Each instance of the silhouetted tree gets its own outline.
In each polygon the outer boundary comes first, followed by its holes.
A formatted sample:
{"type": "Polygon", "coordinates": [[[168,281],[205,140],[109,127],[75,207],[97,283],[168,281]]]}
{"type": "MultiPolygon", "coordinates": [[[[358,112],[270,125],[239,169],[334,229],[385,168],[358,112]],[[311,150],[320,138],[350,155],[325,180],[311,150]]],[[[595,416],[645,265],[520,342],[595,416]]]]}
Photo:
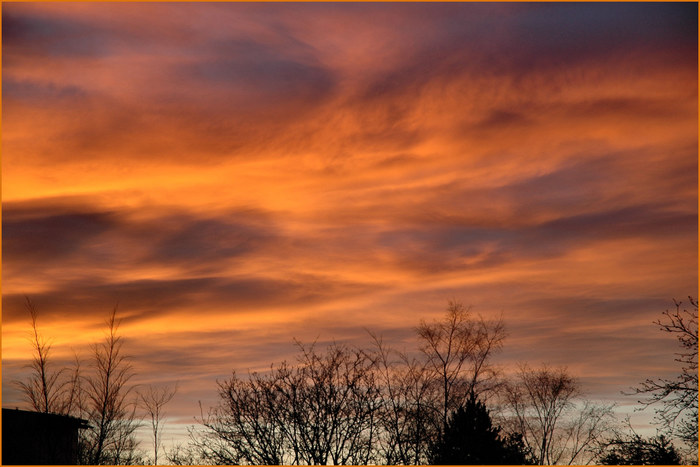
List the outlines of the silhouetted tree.
{"type": "Polygon", "coordinates": [[[133,375],[132,368],[126,356],[122,354],[122,339],[117,333],[119,324],[116,318],[116,306],[107,321],[108,331],[104,341],[93,346],[90,373],[84,374],[80,360],[76,354],[74,368],[64,367],[57,371],[52,368],[50,356],[51,345],[39,334],[37,323],[38,313],[28,296],[25,304],[31,316],[33,357],[29,379],[18,383],[32,407],[36,411],[69,415],[88,420],[89,428],[79,431],[78,461],[83,464],[134,464],[142,460],[137,451],[137,441],[134,433],[137,427],[136,404],[129,399],[134,387],[128,383],[133,375]]]}
{"type": "Polygon", "coordinates": [[[604,465],[678,465],[682,462],[680,456],[671,442],[662,435],[657,436],[647,439],[645,439],[635,433],[630,438],[623,438],[619,437],[609,442],[609,446],[600,454],[599,462],[604,465]]]}
{"type": "Polygon", "coordinates": [[[689,295],[690,310],[681,307],[683,302],[674,300],[675,310],[671,311],[667,310],[663,313],[664,318],[655,321],[662,331],[670,333],[676,336],[682,349],[675,360],[681,364],[681,373],[674,379],[648,379],[635,389],[636,394],[648,395],[648,398],[638,401],[646,406],[654,404],[662,404],[657,411],[659,422],[667,428],[670,434],[679,436],[696,454],[698,445],[698,302],[689,295]]]}
{"type": "Polygon", "coordinates": [[[413,358],[387,347],[378,336],[370,333],[373,339],[376,366],[377,380],[383,401],[380,422],[382,434],[378,439],[378,447],[382,464],[427,464],[431,442],[435,440],[441,428],[442,419],[437,381],[423,359],[413,358]]]}
{"type": "Polygon", "coordinates": [[[283,363],[266,374],[252,373],[248,379],[241,379],[234,373],[230,380],[219,383],[220,405],[212,409],[202,421],[206,431],[193,441],[202,459],[218,464],[368,464],[377,461],[374,447],[378,434],[381,400],[374,378],[374,363],[364,352],[337,345],[331,345],[325,353],[319,353],[314,346],[307,347],[300,345],[299,363],[295,366],[283,363]]]}
{"type": "Polygon", "coordinates": [[[563,370],[542,369],[535,372],[523,365],[516,381],[505,386],[507,429],[494,426],[483,401],[504,385],[489,359],[501,346],[505,335],[503,323],[473,318],[462,304],[451,302],[445,320],[428,324],[423,321],[417,329],[421,352],[413,356],[390,349],[373,333],[374,346],[371,350],[353,349],[333,344],[324,352],[301,345],[297,364],[282,363],[263,373],[250,373],[242,379],[234,372],[230,379],[219,383],[220,403],[201,418],[202,430],[191,430],[191,444],[167,457],[175,464],[196,458],[199,463],[228,464],[424,464],[428,462],[522,463],[530,461],[543,464],[591,461],[608,430],[612,415],[611,406],[597,406],[581,399],[577,382],[563,370]]]}
{"type": "Polygon", "coordinates": [[[94,465],[103,464],[132,464],[139,461],[136,451],[138,445],[134,432],[138,426],[136,414],[136,400],[131,398],[134,388],[129,382],[133,375],[132,366],[127,356],[122,353],[123,340],[118,334],[119,322],[116,317],[117,309],[115,306],[107,322],[107,334],[103,342],[93,345],[92,352],[92,373],[84,378],[84,403],[78,415],[88,421],[89,428],[81,432],[81,453],[83,463],[94,465]]]}
{"type": "Polygon", "coordinates": [[[170,402],[177,392],[177,384],[173,387],[167,386],[163,386],[157,387],[149,385],[146,389],[138,392],[140,403],[145,411],[150,421],[151,432],[153,439],[154,460],[153,464],[158,466],[158,456],[161,443],[165,405],[170,402]]]}
{"type": "Polygon", "coordinates": [[[302,356],[297,370],[301,380],[311,383],[301,386],[301,397],[287,401],[302,402],[302,411],[292,411],[292,418],[299,426],[297,439],[306,455],[303,463],[364,464],[375,462],[373,448],[378,431],[378,421],[381,405],[381,400],[375,379],[374,362],[365,352],[332,345],[325,354],[316,353],[314,346],[306,347],[300,345],[302,356]]]}
{"type": "Polygon", "coordinates": [[[505,335],[505,328],[502,320],[491,322],[485,320],[481,317],[472,317],[469,308],[458,302],[450,301],[444,320],[428,323],[422,320],[417,329],[421,344],[420,349],[426,357],[428,367],[440,382],[442,405],[442,427],[447,424],[449,413],[459,407],[472,391],[478,395],[485,390],[492,389],[496,383],[496,373],[489,360],[493,353],[501,348],[505,335]]]}
{"type": "Polygon", "coordinates": [[[31,321],[31,331],[32,361],[29,365],[31,372],[26,381],[20,381],[16,383],[33,410],[46,413],[70,414],[78,402],[78,395],[80,368],[77,358],[75,369],[63,368],[57,370],[53,369],[53,363],[50,358],[51,344],[39,333],[37,321],[39,313],[29,297],[25,297],[25,306],[30,315],[31,321]]]}
{"type": "Polygon", "coordinates": [[[383,399],[381,450],[384,463],[423,464],[427,462],[430,448],[445,427],[449,413],[464,403],[470,392],[481,393],[494,389],[499,383],[495,369],[490,363],[493,353],[501,348],[505,333],[502,321],[488,321],[479,316],[473,316],[468,308],[460,303],[452,301],[448,305],[446,315],[442,320],[429,323],[422,320],[416,330],[419,340],[420,357],[416,358],[386,347],[377,336],[372,335],[375,345],[378,378],[383,399]]]}
{"type": "Polygon", "coordinates": [[[510,382],[505,389],[506,407],[512,418],[513,431],[522,434],[524,442],[532,454],[533,461],[537,464],[542,465],[585,463],[595,457],[602,441],[608,434],[613,419],[612,406],[598,406],[588,401],[582,400],[578,382],[563,369],[551,369],[545,366],[535,371],[526,365],[522,365],[515,380],[510,382]]]}
{"type": "Polygon", "coordinates": [[[430,455],[430,464],[469,465],[501,465],[530,464],[527,450],[520,434],[513,434],[502,437],[500,427],[494,426],[488,411],[483,403],[472,393],[464,405],[458,408],[450,417],[444,431],[440,436],[437,442],[433,444],[430,455]]]}
{"type": "MultiPolygon", "coordinates": [[[[206,461],[201,456],[198,448],[196,444],[188,443],[190,444],[177,443],[171,449],[167,450],[165,454],[169,463],[173,465],[187,465],[191,466],[196,465],[205,465],[206,461]]],[[[190,432],[192,434],[191,429],[190,432]]]]}

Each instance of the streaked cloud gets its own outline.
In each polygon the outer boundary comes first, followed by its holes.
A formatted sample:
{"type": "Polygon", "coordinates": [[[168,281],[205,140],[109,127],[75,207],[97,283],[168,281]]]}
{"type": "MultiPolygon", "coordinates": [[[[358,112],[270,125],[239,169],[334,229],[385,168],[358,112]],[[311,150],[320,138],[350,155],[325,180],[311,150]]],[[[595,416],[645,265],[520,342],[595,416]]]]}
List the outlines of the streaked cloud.
{"type": "MultiPolygon", "coordinates": [[[[215,398],[214,381],[232,370],[260,369],[294,354],[293,339],[367,343],[366,327],[409,349],[417,321],[440,316],[448,299],[460,299],[488,317],[503,314],[510,334],[500,361],[507,369],[519,361],[566,363],[598,397],[612,399],[645,377],[672,375],[673,340],[664,340],[650,323],[676,298],[697,293],[697,5],[692,3],[598,4],[177,3],[15,3],[3,5],[3,381],[22,375],[27,350],[24,294],[38,303],[42,330],[52,337],[57,358],[67,361],[100,336],[103,319],[117,302],[124,318],[122,329],[142,382],[183,381],[174,412],[182,421],[197,412],[191,401],[215,398]]],[[[11,405],[17,400],[16,390],[4,382],[3,399],[11,405]]]]}

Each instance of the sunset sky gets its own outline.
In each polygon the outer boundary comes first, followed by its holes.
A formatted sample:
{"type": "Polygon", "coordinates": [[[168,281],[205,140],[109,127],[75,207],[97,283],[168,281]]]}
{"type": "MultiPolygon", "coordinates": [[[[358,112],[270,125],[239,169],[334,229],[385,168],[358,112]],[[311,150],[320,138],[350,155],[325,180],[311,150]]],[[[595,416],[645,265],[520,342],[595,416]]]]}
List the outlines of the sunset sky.
{"type": "Polygon", "coordinates": [[[28,294],[39,309],[39,330],[52,340],[56,361],[88,354],[88,344],[101,338],[108,313],[118,302],[126,351],[133,356],[137,383],[179,383],[179,393],[167,411],[182,424],[216,401],[216,379],[294,357],[294,340],[367,344],[369,328],[399,348],[414,348],[413,328],[421,319],[439,318],[452,298],[488,317],[503,316],[509,335],[497,362],[508,372],[518,363],[566,365],[593,398],[633,405],[637,400],[619,394],[648,377],[670,377],[678,371],[672,359],[677,343],[651,324],[673,301],[698,293],[698,95],[697,4],[315,3],[2,3],[2,405],[23,406],[13,381],[22,376],[29,354],[29,319],[22,302],[28,294]]]}

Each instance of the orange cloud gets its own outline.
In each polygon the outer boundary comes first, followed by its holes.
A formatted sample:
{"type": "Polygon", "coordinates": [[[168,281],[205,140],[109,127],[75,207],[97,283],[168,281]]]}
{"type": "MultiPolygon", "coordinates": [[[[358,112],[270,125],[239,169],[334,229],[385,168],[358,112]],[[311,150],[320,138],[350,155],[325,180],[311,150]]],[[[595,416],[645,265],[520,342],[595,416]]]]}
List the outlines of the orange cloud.
{"type": "MultiPolygon", "coordinates": [[[[660,343],[651,323],[673,298],[697,292],[697,4],[133,4],[15,4],[3,4],[3,395],[7,404],[18,403],[18,394],[7,382],[22,374],[27,351],[23,294],[30,294],[40,309],[40,324],[62,362],[99,337],[106,313],[119,301],[124,332],[141,381],[184,381],[180,391],[193,400],[215,398],[214,381],[234,369],[260,368],[293,354],[292,338],[366,342],[365,327],[381,332],[396,346],[413,346],[412,328],[421,319],[440,315],[448,298],[461,299],[489,317],[502,312],[510,333],[501,361],[507,366],[522,360],[568,363],[600,397],[609,398],[646,377],[674,373],[667,363],[674,343],[660,343]]],[[[197,410],[184,398],[177,403],[176,416],[187,417],[197,410]]]]}

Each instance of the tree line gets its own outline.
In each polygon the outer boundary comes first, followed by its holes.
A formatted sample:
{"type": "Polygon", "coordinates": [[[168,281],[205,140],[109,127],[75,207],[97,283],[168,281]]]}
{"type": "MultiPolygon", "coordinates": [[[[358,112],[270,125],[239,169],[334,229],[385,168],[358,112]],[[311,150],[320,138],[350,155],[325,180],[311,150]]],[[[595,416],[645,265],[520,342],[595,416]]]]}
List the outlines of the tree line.
{"type": "Polygon", "coordinates": [[[164,406],[172,399],[176,387],[138,388],[129,383],[134,374],[130,361],[123,355],[115,309],[110,316],[104,341],[93,346],[88,372],[77,358],[74,367],[51,371],[48,345],[38,332],[36,308],[26,299],[32,320],[34,358],[30,377],[19,384],[34,410],[69,414],[88,420],[90,428],[80,435],[80,463],[91,464],[159,463],[164,457],[171,464],[252,464],[256,465],[347,464],[354,465],[389,464],[676,464],[689,460],[697,449],[697,302],[690,297],[690,312],[679,302],[657,322],[662,330],[677,336],[684,351],[677,357],[684,367],[677,380],[645,380],[633,393],[642,396],[640,404],[658,406],[658,435],[644,438],[616,419],[612,406],[588,400],[582,392],[579,381],[564,368],[521,364],[514,376],[506,377],[492,359],[501,350],[507,333],[502,319],[487,320],[459,302],[450,302],[443,318],[431,322],[421,321],[415,329],[417,346],[409,352],[387,346],[381,336],[368,331],[370,344],[361,348],[334,343],[325,347],[297,342],[296,361],[270,365],[266,372],[235,373],[218,384],[219,404],[202,412],[190,430],[189,442],[160,453],[164,406]],[[134,431],[144,418],[151,429],[153,456],[145,456],[138,448],[134,431]],[[685,442],[686,451],[670,442],[672,438],[685,442]]]}

